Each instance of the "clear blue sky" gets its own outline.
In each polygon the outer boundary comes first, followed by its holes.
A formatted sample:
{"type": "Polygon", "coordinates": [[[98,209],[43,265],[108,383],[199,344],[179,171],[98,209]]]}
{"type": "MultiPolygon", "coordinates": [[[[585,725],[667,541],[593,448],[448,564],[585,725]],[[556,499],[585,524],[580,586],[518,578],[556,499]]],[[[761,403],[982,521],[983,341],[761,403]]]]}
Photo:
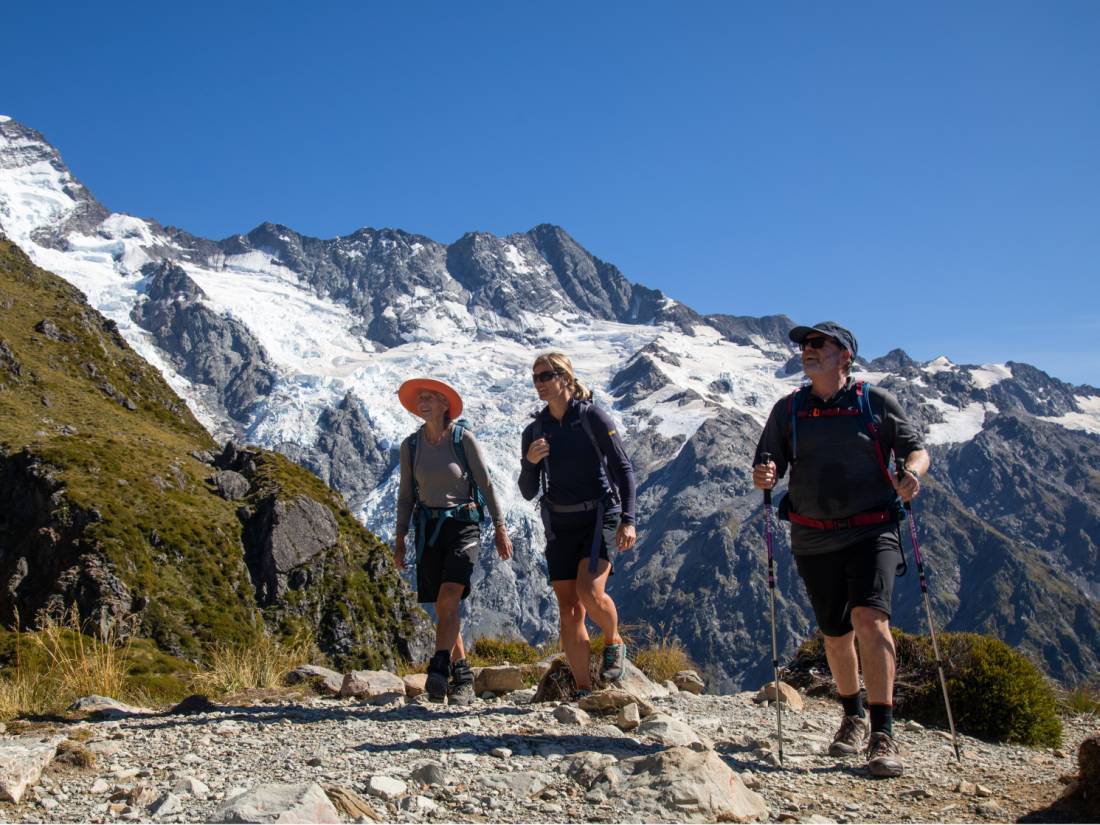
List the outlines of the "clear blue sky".
{"type": "Polygon", "coordinates": [[[448,243],[471,229],[508,235],[546,221],[561,225],[593,253],[704,313],[786,314],[803,323],[832,317],[853,326],[868,357],[899,345],[920,360],[946,354],[957,362],[1025,360],[1067,381],[1100,385],[1100,2],[622,2],[105,3],[43,2],[6,7],[0,65],[0,111],[43,132],[105,205],[218,239],[270,220],[324,238],[366,227],[397,227],[448,243]]]}

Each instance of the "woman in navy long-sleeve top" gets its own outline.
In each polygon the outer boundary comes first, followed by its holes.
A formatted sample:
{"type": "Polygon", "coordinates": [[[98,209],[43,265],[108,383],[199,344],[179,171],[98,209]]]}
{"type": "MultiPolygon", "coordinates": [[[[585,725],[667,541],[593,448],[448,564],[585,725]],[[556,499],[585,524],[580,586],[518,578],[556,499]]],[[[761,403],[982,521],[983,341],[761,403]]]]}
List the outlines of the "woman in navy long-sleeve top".
{"type": "Polygon", "coordinates": [[[549,577],[559,604],[561,638],[580,696],[591,690],[589,637],[584,622],[587,613],[601,629],[606,641],[600,675],[605,682],[619,681],[625,668],[626,650],[618,628],[617,608],[605,589],[612,567],[608,551],[612,543],[622,552],[635,545],[635,483],[633,469],[614,424],[608,413],[591,403],[591,392],[576,380],[570,360],[560,352],[540,354],[533,365],[533,380],[540,399],[548,404],[522,432],[520,490],[529,501],[543,489],[540,507],[547,538],[546,553],[549,577]]]}

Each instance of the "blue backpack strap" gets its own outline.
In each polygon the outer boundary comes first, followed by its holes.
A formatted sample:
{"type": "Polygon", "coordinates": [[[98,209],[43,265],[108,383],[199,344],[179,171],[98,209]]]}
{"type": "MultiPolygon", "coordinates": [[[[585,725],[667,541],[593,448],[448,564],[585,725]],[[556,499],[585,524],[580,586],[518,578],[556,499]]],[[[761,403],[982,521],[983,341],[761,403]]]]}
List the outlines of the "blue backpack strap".
{"type": "Polygon", "coordinates": [[[464,477],[468,481],[470,498],[477,508],[478,523],[484,518],[485,500],[470,469],[462,439],[464,431],[469,427],[468,423],[463,419],[458,419],[452,423],[452,446],[464,477]]]}
{"type": "Polygon", "coordinates": [[[612,491],[614,501],[619,502],[619,493],[607,465],[607,459],[594,433],[590,418],[593,404],[591,401],[580,404],[579,416],[582,429],[593,447],[604,469],[605,474],[612,491]]]}
{"type": "Polygon", "coordinates": [[[789,463],[793,466],[797,461],[797,420],[803,394],[808,391],[808,387],[801,387],[788,395],[788,414],[789,418],[788,431],[790,442],[790,459],[789,463]]]}
{"type": "Polygon", "coordinates": [[[875,422],[871,407],[869,390],[871,386],[868,382],[858,381],[854,385],[857,398],[857,402],[861,417],[870,434],[875,447],[876,455],[880,469],[888,485],[893,489],[893,484],[879,437],[879,429],[875,422]]]}

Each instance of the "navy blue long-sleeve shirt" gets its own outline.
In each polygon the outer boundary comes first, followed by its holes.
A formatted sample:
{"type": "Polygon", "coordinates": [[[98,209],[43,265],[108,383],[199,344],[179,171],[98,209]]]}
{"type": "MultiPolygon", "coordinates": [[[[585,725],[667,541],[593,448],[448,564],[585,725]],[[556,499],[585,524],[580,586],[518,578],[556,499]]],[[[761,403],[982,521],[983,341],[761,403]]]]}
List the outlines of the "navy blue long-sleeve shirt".
{"type": "MultiPolygon", "coordinates": [[[[602,461],[582,427],[580,413],[582,403],[572,399],[560,423],[545,407],[537,416],[541,421],[541,437],[547,438],[549,445],[548,465],[549,485],[548,496],[555,504],[576,504],[601,498],[612,490],[602,461]]],[[[609,471],[621,498],[623,523],[634,523],[636,490],[633,468],[613,420],[604,410],[591,404],[588,414],[593,434],[606,460],[609,471]]],[[[533,421],[523,431],[521,443],[521,471],[519,484],[522,495],[530,501],[539,492],[539,468],[525,458],[532,442],[535,425],[533,421]]]]}

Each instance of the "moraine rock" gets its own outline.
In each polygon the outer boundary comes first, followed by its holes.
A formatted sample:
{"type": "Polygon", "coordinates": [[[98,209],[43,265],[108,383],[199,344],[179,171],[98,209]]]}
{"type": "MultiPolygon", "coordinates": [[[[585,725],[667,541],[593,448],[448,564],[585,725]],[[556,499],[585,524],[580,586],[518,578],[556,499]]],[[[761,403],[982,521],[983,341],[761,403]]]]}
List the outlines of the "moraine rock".
{"type": "Polygon", "coordinates": [[[586,790],[592,788],[605,774],[608,769],[616,765],[619,761],[614,755],[595,751],[581,751],[570,756],[562,761],[562,770],[579,785],[586,790]]]}
{"type": "Polygon", "coordinates": [[[591,718],[588,713],[581,709],[572,705],[562,704],[555,708],[553,712],[553,718],[562,723],[568,725],[578,725],[582,726],[587,725],[591,722],[591,718]]]}
{"type": "Polygon", "coordinates": [[[475,678],[474,687],[475,692],[479,695],[485,692],[491,692],[498,695],[518,690],[523,688],[523,669],[519,667],[510,665],[498,665],[478,668],[474,669],[475,678]]]}
{"type": "Polygon", "coordinates": [[[644,699],[638,697],[624,689],[614,688],[610,688],[594,692],[578,700],[577,706],[590,713],[603,714],[615,713],[627,705],[635,704],[642,717],[650,716],[654,711],[654,707],[644,699]]]}
{"type": "Polygon", "coordinates": [[[44,738],[29,736],[22,736],[12,739],[0,740],[0,798],[17,804],[22,798],[28,787],[37,783],[43,771],[54,758],[59,744],[66,739],[63,735],[44,738]]]}
{"type": "MultiPolygon", "coordinates": [[[[792,711],[801,712],[804,708],[804,701],[796,689],[781,680],[779,686],[780,701],[792,711]]],[[[774,680],[763,686],[753,700],[759,703],[775,701],[776,696],[774,680]]]]}
{"type": "Polygon", "coordinates": [[[544,774],[532,771],[516,771],[487,774],[480,777],[481,784],[492,790],[507,792],[520,797],[532,797],[553,784],[553,778],[544,774]]]}
{"type": "Polygon", "coordinates": [[[633,730],[638,727],[641,718],[640,714],[639,707],[636,703],[631,703],[620,708],[616,716],[615,724],[620,730],[627,731],[633,730]]]}
{"type": "Polygon", "coordinates": [[[76,700],[67,709],[71,711],[93,714],[102,718],[121,718],[129,716],[154,713],[151,709],[129,705],[111,698],[97,695],[89,695],[76,700]]]}
{"type": "Polygon", "coordinates": [[[285,680],[288,685],[292,685],[304,682],[308,682],[319,694],[335,696],[340,694],[344,683],[344,675],[319,665],[306,664],[298,667],[288,673],[285,680]]]}
{"type": "Polygon", "coordinates": [[[443,767],[439,762],[433,761],[428,761],[417,766],[410,774],[410,779],[424,786],[441,786],[446,784],[446,775],[443,767]]]}
{"type": "Polygon", "coordinates": [[[322,787],[315,782],[295,784],[267,784],[258,786],[228,800],[208,821],[216,823],[341,823],[342,819],[322,787]]]}
{"type": "Polygon", "coordinates": [[[692,670],[686,670],[677,672],[672,680],[679,690],[686,691],[698,695],[704,690],[705,684],[696,671],[692,670]]]}
{"type": "Polygon", "coordinates": [[[171,792],[167,792],[157,799],[149,808],[150,815],[160,817],[183,813],[183,805],[180,797],[171,792]]]}
{"type": "Polygon", "coordinates": [[[426,693],[426,685],[427,673],[407,674],[401,678],[405,686],[406,697],[411,699],[426,693]]]}
{"type": "Polygon", "coordinates": [[[710,822],[723,821],[747,822],[769,818],[768,810],[763,797],[745,787],[738,774],[731,770],[717,753],[711,750],[699,751],[681,747],[674,747],[657,753],[627,760],[622,766],[631,773],[624,783],[627,790],[643,797],[656,797],[662,804],[694,821],[710,822]]]}
{"type": "Polygon", "coordinates": [[[402,780],[388,776],[376,775],[369,778],[367,785],[367,792],[372,795],[390,801],[398,799],[407,793],[407,783],[402,780]]]}
{"type": "Polygon", "coordinates": [[[243,475],[231,470],[223,470],[214,474],[210,479],[220,496],[229,501],[237,500],[245,497],[251,489],[251,485],[243,475]]]}
{"type": "Polygon", "coordinates": [[[363,670],[350,672],[344,676],[339,694],[343,698],[356,698],[368,700],[372,703],[384,704],[406,696],[406,684],[401,678],[387,671],[375,671],[363,670]]]}
{"type": "Polygon", "coordinates": [[[703,738],[692,728],[684,722],[661,712],[657,712],[644,719],[636,729],[637,735],[651,737],[666,746],[678,747],[707,746],[703,738]]]}

